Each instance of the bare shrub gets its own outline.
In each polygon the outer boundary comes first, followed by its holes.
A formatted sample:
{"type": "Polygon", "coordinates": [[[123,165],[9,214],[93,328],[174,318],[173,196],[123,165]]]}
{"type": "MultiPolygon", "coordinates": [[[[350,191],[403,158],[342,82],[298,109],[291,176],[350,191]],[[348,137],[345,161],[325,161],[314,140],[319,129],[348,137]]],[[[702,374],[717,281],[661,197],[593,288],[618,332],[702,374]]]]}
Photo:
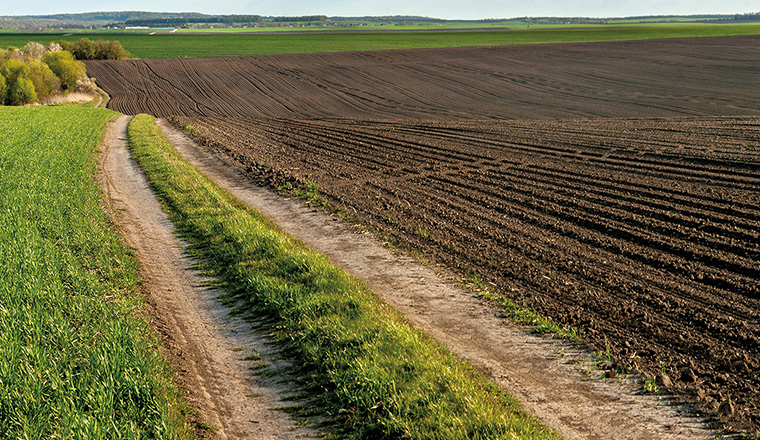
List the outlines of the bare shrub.
{"type": "Polygon", "coordinates": [[[90,78],[82,77],[77,79],[74,87],[74,91],[76,92],[90,94],[95,94],[97,86],[95,84],[90,78]]]}
{"type": "Polygon", "coordinates": [[[34,60],[39,61],[42,57],[46,51],[45,46],[39,43],[34,42],[30,42],[23,48],[23,52],[26,58],[30,60],[34,60]]]}

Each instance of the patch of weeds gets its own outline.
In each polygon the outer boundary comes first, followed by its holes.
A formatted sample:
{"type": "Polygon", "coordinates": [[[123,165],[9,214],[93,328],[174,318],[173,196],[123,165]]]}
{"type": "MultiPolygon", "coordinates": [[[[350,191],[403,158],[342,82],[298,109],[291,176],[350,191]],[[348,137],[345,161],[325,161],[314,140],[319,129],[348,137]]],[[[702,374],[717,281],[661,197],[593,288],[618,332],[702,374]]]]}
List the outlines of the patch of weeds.
{"type": "Polygon", "coordinates": [[[336,214],[340,219],[346,222],[353,223],[359,222],[358,221],[358,219],[352,215],[347,214],[342,211],[338,211],[336,214]]]}
{"type": "Polygon", "coordinates": [[[248,361],[257,361],[261,359],[262,357],[263,356],[257,353],[253,353],[243,358],[243,360],[248,361]]]}
{"type": "Polygon", "coordinates": [[[322,197],[319,193],[318,187],[317,183],[312,181],[306,180],[304,183],[304,187],[299,194],[298,197],[306,200],[314,206],[321,210],[327,210],[329,207],[327,200],[322,197]]]}
{"type": "Polygon", "coordinates": [[[248,368],[252,371],[254,372],[258,372],[272,365],[272,364],[268,362],[263,361],[255,364],[248,368]]]}
{"type": "Polygon", "coordinates": [[[426,266],[430,264],[432,260],[423,254],[413,249],[409,250],[409,254],[412,259],[422,266],[426,266]]]}
{"type": "Polygon", "coordinates": [[[200,430],[205,431],[212,434],[216,433],[216,429],[211,425],[204,421],[201,421],[196,423],[196,427],[200,430]]]}
{"type": "Polygon", "coordinates": [[[260,369],[254,373],[256,374],[256,375],[263,378],[268,378],[276,376],[282,373],[283,372],[278,369],[273,368],[271,369],[260,369]]]}
{"type": "Polygon", "coordinates": [[[663,361],[660,361],[660,373],[663,375],[667,374],[667,369],[668,363],[663,361]]]}
{"type": "Polygon", "coordinates": [[[305,200],[310,204],[320,210],[326,211],[330,209],[330,206],[326,199],[320,195],[318,185],[317,183],[309,180],[304,180],[295,185],[290,182],[287,182],[275,188],[276,192],[280,195],[286,197],[290,197],[305,200]]]}
{"type": "Polygon", "coordinates": [[[417,227],[414,232],[414,234],[422,238],[428,238],[429,236],[429,230],[428,232],[427,228],[421,227],[417,227]]]}
{"type": "Polygon", "coordinates": [[[239,352],[244,350],[244,347],[236,347],[231,350],[234,352],[239,352]]]}
{"type": "Polygon", "coordinates": [[[557,336],[561,338],[576,342],[581,341],[580,333],[577,329],[570,327],[566,327],[559,324],[555,323],[533,311],[523,307],[508,298],[499,298],[500,304],[505,315],[513,319],[519,323],[529,326],[532,332],[539,334],[549,334],[557,336]]]}
{"type": "Polygon", "coordinates": [[[654,379],[647,379],[643,380],[643,386],[646,391],[652,393],[659,393],[660,390],[654,379]]]}
{"type": "MultiPolygon", "coordinates": [[[[574,342],[581,342],[580,332],[576,329],[571,327],[567,327],[557,324],[535,312],[518,304],[512,300],[499,295],[492,292],[483,280],[476,275],[472,274],[467,277],[466,284],[469,290],[477,292],[478,297],[488,301],[496,302],[504,313],[504,316],[512,319],[518,323],[530,327],[532,333],[553,335],[574,342]]],[[[607,352],[609,355],[609,346],[607,352]]]]}

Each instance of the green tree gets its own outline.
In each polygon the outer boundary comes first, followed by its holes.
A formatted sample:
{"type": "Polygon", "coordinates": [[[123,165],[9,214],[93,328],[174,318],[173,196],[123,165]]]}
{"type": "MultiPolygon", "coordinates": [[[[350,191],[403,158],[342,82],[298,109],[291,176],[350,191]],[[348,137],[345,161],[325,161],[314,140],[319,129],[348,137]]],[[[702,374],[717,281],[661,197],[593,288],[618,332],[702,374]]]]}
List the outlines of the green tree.
{"type": "Polygon", "coordinates": [[[4,76],[0,75],[0,105],[2,105],[5,101],[6,94],[7,90],[7,85],[4,76]]]}
{"type": "Polygon", "coordinates": [[[96,53],[96,46],[94,42],[86,38],[82,38],[72,46],[71,51],[74,57],[79,60],[89,60],[96,59],[95,55],[96,53]]]}
{"type": "Polygon", "coordinates": [[[19,77],[28,77],[30,73],[29,67],[22,62],[18,60],[11,58],[6,61],[0,68],[0,75],[4,76],[7,85],[11,85],[15,83],[19,77]]]}
{"type": "Polygon", "coordinates": [[[30,72],[28,77],[32,82],[38,98],[39,100],[43,100],[51,96],[61,92],[61,82],[54,72],[50,69],[48,65],[40,61],[30,61],[29,66],[30,72]]]}
{"type": "Polygon", "coordinates": [[[97,40],[93,41],[86,38],[83,38],[76,42],[68,42],[64,40],[60,40],[57,44],[64,50],[71,52],[74,57],[78,60],[97,60],[120,59],[128,58],[129,54],[122,46],[119,41],[113,41],[97,40]]]}
{"type": "Polygon", "coordinates": [[[21,77],[20,76],[11,88],[9,99],[10,105],[21,105],[35,102],[37,101],[37,97],[33,83],[28,79],[21,77]]]}
{"type": "Polygon", "coordinates": [[[101,60],[107,60],[111,59],[115,60],[127,58],[128,54],[118,41],[110,41],[98,40],[94,42],[95,50],[94,59],[101,60]]]}
{"type": "Polygon", "coordinates": [[[80,61],[75,60],[72,54],[67,51],[64,50],[55,52],[48,52],[42,57],[42,61],[49,66],[50,70],[60,79],[61,86],[65,92],[73,90],[76,85],[77,79],[86,77],[86,70],[84,64],[80,61]]]}

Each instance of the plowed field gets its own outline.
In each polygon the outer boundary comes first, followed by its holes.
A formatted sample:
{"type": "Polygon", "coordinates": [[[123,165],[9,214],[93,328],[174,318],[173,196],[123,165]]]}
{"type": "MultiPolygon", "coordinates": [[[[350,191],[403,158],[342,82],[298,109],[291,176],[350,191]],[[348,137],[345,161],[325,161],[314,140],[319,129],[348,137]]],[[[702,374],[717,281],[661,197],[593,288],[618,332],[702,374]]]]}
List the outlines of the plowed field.
{"type": "Polygon", "coordinates": [[[193,124],[197,140],[234,158],[250,173],[276,187],[297,178],[315,181],[324,195],[343,210],[364,220],[392,241],[485,280],[515,300],[561,323],[578,327],[599,350],[609,349],[621,361],[643,371],[666,370],[675,384],[669,389],[692,397],[714,414],[729,395],[738,408],[732,423],[737,427],[758,426],[760,390],[756,374],[760,364],[760,151],[760,118],[610,119],[602,120],[429,122],[218,118],[183,118],[179,125],[193,124]]]}
{"type": "Polygon", "coordinates": [[[647,372],[667,372],[673,383],[664,387],[700,404],[703,411],[718,417],[732,401],[734,413],[720,420],[745,433],[760,432],[760,228],[760,36],[604,43],[189,59],[87,62],[88,70],[111,96],[109,107],[122,112],[172,116],[180,127],[191,123],[196,140],[235,159],[249,175],[275,187],[303,179],[315,181],[326,198],[401,246],[478,277],[498,291],[560,323],[577,327],[598,350],[608,350],[623,364],[647,372]]]}
{"type": "Polygon", "coordinates": [[[103,61],[87,61],[87,70],[112,97],[108,107],[127,114],[148,113],[161,118],[176,115],[305,118],[317,117],[491,119],[594,117],[636,117],[702,115],[757,115],[760,98],[760,36],[620,42],[341,53],[210,58],[103,61]]]}

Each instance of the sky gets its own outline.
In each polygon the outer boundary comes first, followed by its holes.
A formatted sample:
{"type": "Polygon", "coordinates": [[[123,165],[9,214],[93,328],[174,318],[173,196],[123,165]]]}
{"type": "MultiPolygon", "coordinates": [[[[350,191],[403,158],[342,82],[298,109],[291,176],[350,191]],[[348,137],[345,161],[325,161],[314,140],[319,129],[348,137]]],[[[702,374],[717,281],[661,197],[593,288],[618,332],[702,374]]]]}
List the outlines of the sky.
{"type": "Polygon", "coordinates": [[[104,11],[199,12],[211,14],[253,14],[265,16],[315,15],[340,16],[415,15],[449,19],[508,18],[530,16],[614,17],[652,15],[729,14],[760,12],[760,2],[756,0],[527,0],[214,0],[37,0],[19,1],[1,0],[0,5],[0,15],[36,15],[104,11]]]}

